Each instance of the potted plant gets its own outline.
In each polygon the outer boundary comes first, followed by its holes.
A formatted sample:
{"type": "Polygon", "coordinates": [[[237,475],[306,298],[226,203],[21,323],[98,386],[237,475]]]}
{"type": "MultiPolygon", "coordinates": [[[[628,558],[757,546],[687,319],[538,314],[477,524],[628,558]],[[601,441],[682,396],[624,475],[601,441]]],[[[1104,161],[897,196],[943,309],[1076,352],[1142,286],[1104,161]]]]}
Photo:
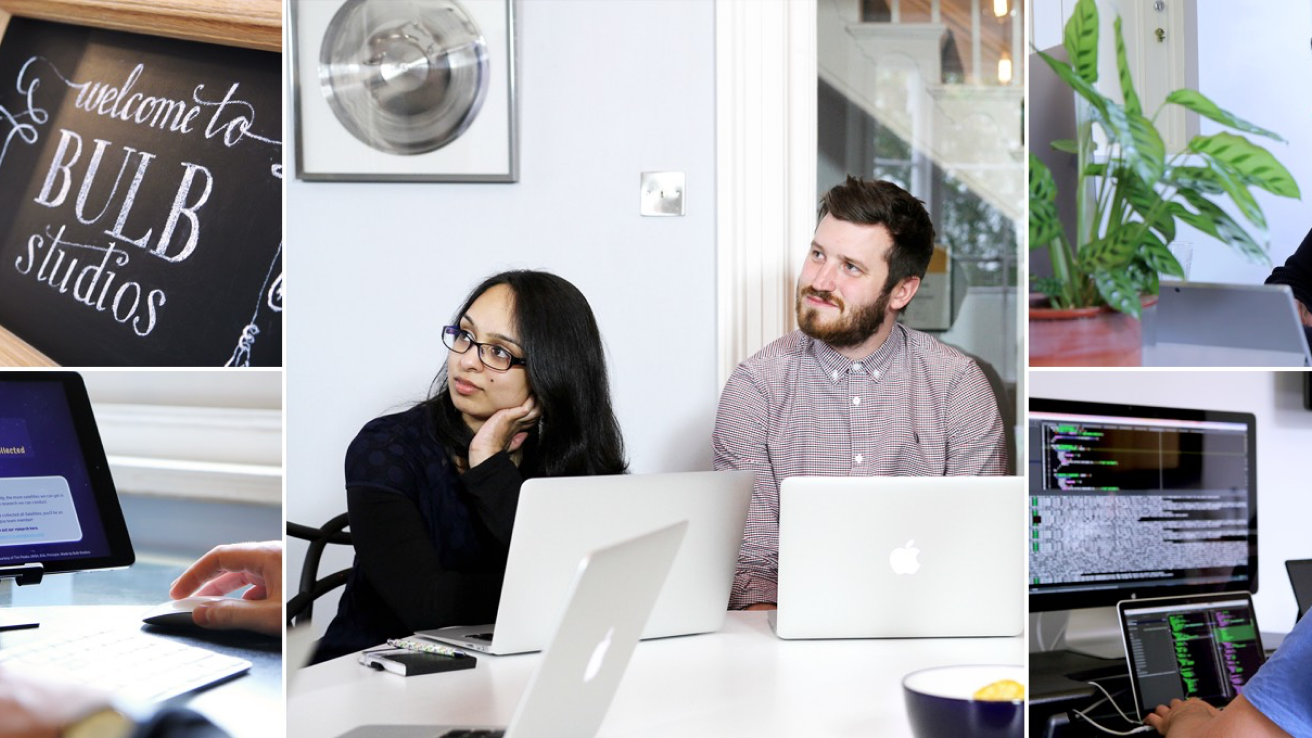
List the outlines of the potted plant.
{"type": "Polygon", "coordinates": [[[1033,279],[1030,318],[1030,365],[1136,365],[1140,363],[1140,318],[1143,307],[1156,301],[1159,273],[1184,278],[1183,269],[1169,248],[1179,220],[1226,244],[1252,260],[1268,263],[1265,246],[1217,204],[1228,198],[1265,240],[1266,220],[1249,187],[1258,187],[1279,196],[1299,198],[1299,188],[1290,173],[1272,154],[1240,133],[1284,141],[1281,137],[1224,111],[1197,90],[1179,89],[1167,96],[1164,105],[1180,105],[1235,131],[1194,137],[1183,152],[1168,158],[1154,119],[1146,117],[1131,80],[1119,16],[1114,23],[1116,58],[1123,103],[1115,102],[1096,90],[1099,23],[1095,0],[1079,0],[1064,32],[1063,44],[1070,63],[1037,52],[1077,96],[1077,138],[1052,143],[1053,148],[1077,156],[1077,218],[1074,244],[1069,243],[1057,215],[1055,182],[1046,166],[1031,153],[1029,160],[1029,248],[1048,250],[1053,277],[1033,279]],[[1095,152],[1094,125],[1104,131],[1106,150],[1095,152]]]}

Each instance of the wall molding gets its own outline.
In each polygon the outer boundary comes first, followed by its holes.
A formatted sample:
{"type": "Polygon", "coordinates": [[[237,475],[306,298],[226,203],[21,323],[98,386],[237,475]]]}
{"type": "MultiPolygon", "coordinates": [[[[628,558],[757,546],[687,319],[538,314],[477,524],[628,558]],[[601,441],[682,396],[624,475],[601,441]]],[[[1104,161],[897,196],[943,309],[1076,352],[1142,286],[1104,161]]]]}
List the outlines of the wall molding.
{"type": "Polygon", "coordinates": [[[721,387],[737,365],[765,345],[795,328],[794,287],[798,268],[815,226],[817,146],[816,0],[716,0],[717,300],[718,380],[721,387]]]}
{"type": "Polygon", "coordinates": [[[104,403],[96,405],[95,414],[115,483],[121,493],[146,496],[238,502],[266,505],[282,505],[282,412],[277,410],[161,406],[157,405],[104,403]]]}

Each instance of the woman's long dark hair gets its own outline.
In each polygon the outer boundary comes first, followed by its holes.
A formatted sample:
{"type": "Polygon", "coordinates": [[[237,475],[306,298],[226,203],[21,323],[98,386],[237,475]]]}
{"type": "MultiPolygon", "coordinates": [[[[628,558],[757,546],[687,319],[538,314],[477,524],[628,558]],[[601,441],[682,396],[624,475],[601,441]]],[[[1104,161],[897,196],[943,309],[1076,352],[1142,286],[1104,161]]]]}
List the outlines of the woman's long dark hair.
{"type": "MultiPolygon", "coordinates": [[[[622,437],[612,408],[603,345],[592,310],[583,294],[567,280],[544,271],[514,270],[488,277],[471,292],[450,322],[456,325],[477,298],[493,286],[506,284],[514,294],[514,320],[527,364],[528,384],[542,412],[539,424],[524,445],[521,469],[525,476],[574,476],[624,473],[627,468],[622,437]]],[[[450,399],[446,365],[443,361],[426,401],[438,440],[465,457],[473,435],[450,399]]]]}

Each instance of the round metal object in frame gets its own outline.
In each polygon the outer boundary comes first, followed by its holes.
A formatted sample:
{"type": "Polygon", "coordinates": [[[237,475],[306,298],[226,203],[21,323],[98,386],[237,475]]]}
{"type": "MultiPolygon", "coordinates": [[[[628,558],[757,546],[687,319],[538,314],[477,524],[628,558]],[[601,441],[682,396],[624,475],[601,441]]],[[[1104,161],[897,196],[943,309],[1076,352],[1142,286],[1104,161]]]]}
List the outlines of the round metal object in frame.
{"type": "Polygon", "coordinates": [[[414,155],[432,152],[454,141],[471,125],[482,106],[489,83],[489,61],[486,42],[473,18],[458,0],[349,0],[337,11],[324,33],[319,62],[320,86],[338,120],[353,136],[373,148],[393,154],[414,155]]]}

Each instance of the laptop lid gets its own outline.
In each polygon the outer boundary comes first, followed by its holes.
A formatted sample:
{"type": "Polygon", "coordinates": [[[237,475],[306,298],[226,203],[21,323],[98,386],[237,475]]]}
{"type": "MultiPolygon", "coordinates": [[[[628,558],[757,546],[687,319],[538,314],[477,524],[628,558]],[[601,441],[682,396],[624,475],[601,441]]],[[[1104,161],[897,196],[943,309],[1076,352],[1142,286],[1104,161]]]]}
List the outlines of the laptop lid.
{"type": "Polygon", "coordinates": [[[783,638],[1014,636],[1023,632],[1025,599],[1025,479],[1018,477],[793,477],[781,485],[778,610],[773,619],[777,635],[783,638]]]}
{"type": "Polygon", "coordinates": [[[1250,595],[1246,591],[1179,597],[1126,600],[1118,603],[1117,609],[1138,717],[1143,718],[1160,704],[1169,704],[1172,699],[1200,698],[1217,707],[1224,706],[1240,694],[1249,677],[1266,661],[1250,595]]]}
{"type": "Polygon", "coordinates": [[[1312,362],[1305,332],[1302,327],[1290,288],[1284,285],[1218,284],[1186,282],[1162,284],[1157,311],[1157,346],[1146,354],[1145,363],[1151,358],[1160,359],[1159,365],[1264,366],[1307,366],[1312,362]]]}
{"type": "MultiPolygon", "coordinates": [[[[531,738],[537,736],[594,736],[606,715],[633,652],[690,525],[682,521],[587,554],[576,565],[563,607],[556,618],[548,617],[553,633],[504,734],[509,738],[531,738]]],[[[462,726],[366,725],[345,733],[341,738],[433,738],[457,730],[490,730],[485,727],[462,726]]]]}
{"type": "Polygon", "coordinates": [[[1301,619],[1312,606],[1312,558],[1303,560],[1286,560],[1286,566],[1298,608],[1297,619],[1301,619]]]}
{"type": "Polygon", "coordinates": [[[551,623],[542,613],[555,611],[564,600],[579,559],[588,552],[634,536],[658,526],[688,520],[687,535],[643,635],[643,639],[717,631],[725,618],[754,479],[751,471],[726,471],[636,475],[539,478],[526,481],[522,486],[491,646],[472,643],[465,635],[489,631],[487,624],[422,631],[421,635],[498,655],[542,650],[551,634],[551,623]]]}
{"type": "Polygon", "coordinates": [[[590,554],[579,564],[565,605],[539,666],[532,677],[507,732],[507,736],[591,736],[596,733],[612,701],[628,663],[661,592],[691,525],[684,521],[590,554]]]}

